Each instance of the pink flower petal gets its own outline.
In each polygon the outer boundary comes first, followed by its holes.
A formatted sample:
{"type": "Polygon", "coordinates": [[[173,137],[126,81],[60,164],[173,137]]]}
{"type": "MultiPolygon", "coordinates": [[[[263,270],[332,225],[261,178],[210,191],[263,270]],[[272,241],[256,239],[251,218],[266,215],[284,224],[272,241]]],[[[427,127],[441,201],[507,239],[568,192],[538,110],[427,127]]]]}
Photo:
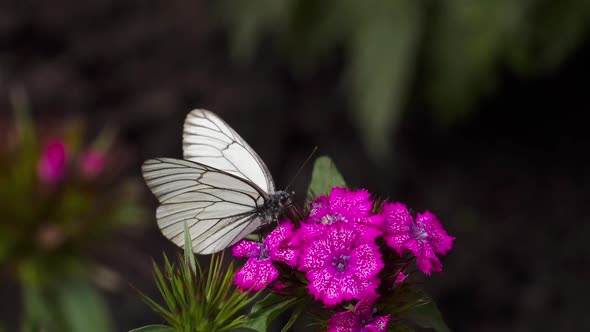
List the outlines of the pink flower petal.
{"type": "Polygon", "coordinates": [[[358,238],[358,234],[354,228],[350,227],[344,227],[340,225],[335,225],[325,234],[329,245],[330,252],[334,252],[347,251],[343,254],[347,254],[352,248],[352,243],[358,238]]]}
{"type": "Polygon", "coordinates": [[[235,279],[235,284],[241,289],[245,291],[251,290],[252,291],[257,291],[268,285],[278,277],[279,273],[270,260],[268,259],[260,261],[255,258],[251,258],[246,263],[237,273],[235,279]]]}
{"type": "Polygon", "coordinates": [[[412,217],[404,204],[397,202],[395,203],[388,203],[384,204],[382,213],[386,221],[384,224],[385,233],[395,235],[399,234],[403,234],[407,231],[414,221],[413,217],[412,217]]]}
{"type": "Polygon", "coordinates": [[[390,203],[384,205],[382,213],[385,219],[383,226],[384,232],[384,238],[389,246],[396,250],[402,256],[406,250],[410,250],[416,258],[416,262],[420,270],[429,276],[432,271],[438,272],[442,272],[442,265],[436,254],[444,254],[452,248],[452,244],[454,237],[448,235],[434,214],[427,211],[421,215],[419,213],[415,221],[411,216],[404,205],[400,203],[390,203]]]}
{"type": "Polygon", "coordinates": [[[347,224],[340,223],[327,226],[323,237],[317,239],[304,250],[301,261],[300,270],[306,271],[306,277],[310,282],[307,290],[317,299],[323,301],[325,305],[330,306],[345,300],[359,299],[364,293],[373,293],[380,281],[376,276],[383,266],[379,248],[374,243],[374,237],[365,238],[353,227],[347,224]]]}
{"type": "Polygon", "coordinates": [[[388,315],[384,316],[378,316],[373,319],[369,325],[368,323],[365,327],[365,331],[370,332],[383,332],[387,331],[388,324],[390,320],[391,316],[392,315],[388,315]]]}
{"type": "Polygon", "coordinates": [[[373,203],[370,199],[370,193],[366,190],[363,189],[354,191],[349,191],[345,194],[346,200],[346,204],[342,207],[349,211],[354,212],[365,215],[370,213],[373,207],[373,203]]]}
{"type": "Polygon", "coordinates": [[[284,241],[292,236],[293,232],[293,225],[288,221],[283,221],[269,234],[268,234],[264,241],[265,244],[268,249],[271,250],[278,248],[282,243],[284,241]]]}
{"type": "Polygon", "coordinates": [[[234,257],[257,257],[260,252],[260,243],[255,242],[246,240],[242,240],[232,247],[232,253],[234,257]]]}
{"type": "Polygon", "coordinates": [[[340,289],[340,297],[344,300],[351,300],[356,298],[360,298],[361,296],[371,284],[372,278],[370,279],[363,278],[356,274],[348,274],[341,279],[339,287],[340,289]]]}
{"type": "Polygon", "coordinates": [[[281,248],[271,251],[270,256],[273,261],[277,262],[281,262],[293,267],[297,264],[299,257],[299,251],[297,250],[286,248],[281,248]]]}
{"type": "Polygon", "coordinates": [[[311,270],[306,273],[306,278],[311,281],[307,286],[310,294],[317,300],[323,299],[325,291],[329,286],[332,281],[333,274],[328,272],[324,269],[320,270],[311,270]]]}
{"type": "Polygon", "coordinates": [[[357,318],[356,312],[348,311],[344,311],[346,312],[341,312],[334,315],[329,319],[327,331],[330,332],[357,332],[361,330],[361,325],[357,318]]]}
{"type": "Polygon", "coordinates": [[[418,223],[423,223],[425,230],[430,236],[430,243],[433,249],[433,251],[439,254],[446,254],[446,252],[452,249],[452,244],[455,238],[447,234],[438,220],[436,216],[428,211],[422,214],[418,214],[416,221],[418,223]]]}
{"type": "Polygon", "coordinates": [[[307,270],[322,269],[327,264],[326,262],[331,251],[329,239],[318,239],[307,247],[304,251],[302,256],[300,270],[307,270]]]}
{"type": "Polygon", "coordinates": [[[354,309],[337,313],[330,318],[328,322],[328,331],[342,332],[340,331],[365,332],[369,331],[378,332],[383,332],[387,331],[388,324],[390,319],[390,315],[384,316],[373,316],[374,312],[374,301],[377,297],[369,297],[361,300],[355,305],[354,309]]]}
{"type": "Polygon", "coordinates": [[[309,211],[308,218],[310,223],[319,223],[324,216],[329,213],[329,205],[328,198],[323,195],[319,196],[313,201],[309,203],[309,211]]]}
{"type": "Polygon", "coordinates": [[[365,278],[369,278],[375,276],[384,266],[382,260],[382,256],[379,251],[379,247],[375,245],[368,243],[364,243],[357,246],[351,253],[351,258],[350,265],[354,267],[355,273],[361,277],[365,278]]]}

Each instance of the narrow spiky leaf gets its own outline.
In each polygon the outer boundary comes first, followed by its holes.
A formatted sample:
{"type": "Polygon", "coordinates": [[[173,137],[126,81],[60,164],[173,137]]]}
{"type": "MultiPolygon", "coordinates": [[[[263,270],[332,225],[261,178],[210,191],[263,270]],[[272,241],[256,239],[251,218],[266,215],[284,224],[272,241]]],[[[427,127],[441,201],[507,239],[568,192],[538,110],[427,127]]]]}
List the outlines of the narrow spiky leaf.
{"type": "Polygon", "coordinates": [[[150,326],[146,326],[139,328],[128,331],[130,332],[175,332],[175,329],[169,326],[163,325],[148,325],[150,326]]]}
{"type": "Polygon", "coordinates": [[[148,305],[163,317],[174,330],[181,332],[208,331],[223,332],[242,327],[248,321],[244,315],[238,315],[239,311],[244,309],[258,294],[242,293],[233,284],[235,269],[233,263],[229,264],[228,268],[224,269],[223,265],[223,254],[212,256],[208,269],[202,269],[197,263],[194,268],[190,266],[191,262],[188,256],[178,257],[179,265],[173,265],[165,254],[163,267],[159,267],[154,263],[154,277],[158,288],[165,302],[165,306],[158,304],[153,300],[140,293],[148,305]]]}
{"type": "Polygon", "coordinates": [[[297,320],[305,307],[306,303],[302,302],[296,307],[291,316],[287,322],[281,330],[281,332],[287,332],[297,320]]]}
{"type": "Polygon", "coordinates": [[[185,237],[184,250],[184,256],[187,267],[189,265],[194,274],[195,273],[197,272],[196,267],[195,257],[193,252],[192,251],[192,241],[190,236],[190,232],[187,224],[185,220],[184,223],[184,233],[185,237]]]}
{"type": "Polygon", "coordinates": [[[175,322],[175,319],[172,313],[167,310],[156,302],[143,293],[138,291],[139,294],[143,301],[155,312],[162,316],[166,321],[171,322],[175,322]]]}
{"type": "Polygon", "coordinates": [[[249,320],[244,326],[244,327],[261,332],[267,331],[270,325],[281,313],[290,308],[297,303],[297,298],[281,296],[274,294],[268,294],[265,298],[254,305],[249,315],[249,320]]]}

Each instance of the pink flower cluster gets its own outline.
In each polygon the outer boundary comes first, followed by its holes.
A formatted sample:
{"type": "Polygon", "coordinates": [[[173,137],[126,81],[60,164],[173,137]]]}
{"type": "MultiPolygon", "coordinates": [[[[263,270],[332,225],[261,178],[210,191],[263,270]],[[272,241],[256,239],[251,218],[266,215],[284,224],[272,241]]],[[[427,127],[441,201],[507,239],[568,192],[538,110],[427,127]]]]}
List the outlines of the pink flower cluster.
{"type": "MultiPolygon", "coordinates": [[[[47,142],[44,146],[39,157],[37,165],[37,174],[40,181],[43,185],[53,186],[61,182],[66,175],[71,152],[68,149],[64,140],[60,139],[54,139],[47,142]]],[[[105,167],[107,157],[105,152],[91,148],[83,152],[76,162],[79,173],[83,179],[90,180],[95,178],[100,175],[105,167]]]]}
{"type": "MultiPolygon", "coordinates": [[[[402,203],[384,203],[381,211],[375,211],[375,205],[366,190],[351,191],[344,188],[335,187],[328,196],[318,196],[309,206],[309,212],[305,220],[300,221],[297,228],[290,220],[285,220],[260,243],[243,240],[233,247],[234,256],[249,259],[237,274],[235,284],[244,290],[259,290],[269,285],[280,276],[278,266],[282,264],[295,271],[301,271],[305,276],[308,293],[327,307],[333,307],[345,301],[358,301],[353,309],[335,314],[329,321],[328,331],[386,331],[390,316],[375,316],[374,304],[379,297],[378,291],[381,281],[379,274],[384,271],[383,250],[378,243],[385,243],[401,256],[409,252],[415,256],[418,268],[426,274],[442,271],[442,265],[436,254],[443,255],[452,248],[453,237],[448,235],[434,214],[427,211],[414,219],[402,203]]],[[[401,283],[406,275],[401,271],[393,278],[401,283]]]]}

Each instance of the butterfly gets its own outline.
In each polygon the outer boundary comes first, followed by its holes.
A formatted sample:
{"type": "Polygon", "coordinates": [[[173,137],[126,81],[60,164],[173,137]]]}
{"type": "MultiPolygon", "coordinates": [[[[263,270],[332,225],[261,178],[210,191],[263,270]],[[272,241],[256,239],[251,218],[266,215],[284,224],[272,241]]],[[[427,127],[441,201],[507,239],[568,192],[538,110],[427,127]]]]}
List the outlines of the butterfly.
{"type": "Polygon", "coordinates": [[[183,138],[183,159],[161,158],[146,160],[142,166],[143,178],[160,203],[156,213],[157,223],[164,236],[180,247],[184,246],[185,221],[188,227],[193,252],[199,254],[213,254],[233,245],[259,228],[276,220],[290,204],[292,192],[276,191],[272,177],[266,165],[256,153],[233,129],[214,113],[203,109],[195,109],[188,114],[184,123],[183,138]]]}

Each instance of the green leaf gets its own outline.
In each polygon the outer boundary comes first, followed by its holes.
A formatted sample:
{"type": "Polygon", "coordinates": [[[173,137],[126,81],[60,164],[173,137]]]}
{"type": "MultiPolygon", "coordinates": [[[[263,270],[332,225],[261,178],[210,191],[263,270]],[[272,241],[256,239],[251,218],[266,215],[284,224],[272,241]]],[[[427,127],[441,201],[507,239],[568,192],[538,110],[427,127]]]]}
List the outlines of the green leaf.
{"type": "MultiPolygon", "coordinates": [[[[528,43],[521,38],[527,38],[535,30],[529,17],[531,9],[538,10],[540,3],[533,6],[531,1],[513,1],[509,0],[487,1],[454,0],[445,2],[444,9],[435,14],[432,21],[432,39],[426,57],[431,71],[425,85],[429,100],[440,121],[447,124],[460,119],[473,110],[473,105],[481,95],[492,90],[496,82],[499,62],[512,49],[520,48],[528,43]]],[[[542,54],[535,52],[534,58],[542,58],[542,54]]],[[[552,13],[550,17],[563,17],[556,13],[552,13]]],[[[547,39],[557,41],[560,37],[547,39]]]]}
{"type": "Polygon", "coordinates": [[[37,282],[20,279],[23,283],[23,291],[24,315],[22,325],[23,325],[22,332],[30,332],[37,331],[41,328],[45,328],[51,330],[58,330],[62,328],[58,321],[59,314],[56,313],[55,306],[51,303],[47,295],[37,282]]]}
{"type": "Polygon", "coordinates": [[[243,325],[242,327],[254,330],[260,332],[266,332],[273,321],[283,312],[294,305],[298,302],[297,298],[281,296],[274,294],[268,294],[265,298],[254,305],[250,313],[248,322],[243,325]]]}
{"type": "Polygon", "coordinates": [[[80,280],[63,284],[59,291],[58,304],[61,310],[68,328],[65,330],[74,331],[99,332],[112,331],[112,329],[107,309],[100,294],[88,283],[80,280]]]}
{"type": "Polygon", "coordinates": [[[346,187],[346,184],[342,176],[331,159],[326,156],[322,156],[315,161],[312,178],[308,191],[308,197],[314,197],[318,195],[325,195],[329,194],[332,188],[337,186],[342,187],[346,187]]]}
{"type": "Polygon", "coordinates": [[[36,135],[30,113],[31,113],[30,103],[26,89],[22,86],[18,85],[13,87],[10,91],[10,100],[14,115],[16,128],[25,148],[35,144],[36,135]]]}
{"type": "Polygon", "coordinates": [[[24,331],[37,331],[41,330],[54,331],[78,331],[99,332],[112,331],[110,320],[107,309],[100,294],[88,283],[82,280],[76,280],[68,279],[58,285],[53,284],[43,288],[38,285],[27,284],[28,287],[24,287],[25,292],[24,296],[26,311],[24,322],[24,331]]]}
{"type": "Polygon", "coordinates": [[[411,85],[414,63],[417,56],[422,19],[422,5],[420,1],[402,0],[349,2],[350,8],[356,19],[348,41],[350,48],[350,65],[348,69],[353,99],[356,107],[351,108],[367,149],[373,159],[379,161],[391,159],[392,143],[392,131],[396,129],[401,117],[407,90],[411,85]]]}
{"type": "Polygon", "coordinates": [[[128,331],[130,332],[173,332],[175,331],[172,327],[164,325],[148,325],[150,326],[146,326],[139,328],[128,331]]]}
{"type": "Polygon", "coordinates": [[[434,302],[430,302],[420,306],[408,311],[402,315],[412,321],[421,327],[427,328],[431,328],[438,332],[450,332],[450,330],[444,321],[440,312],[438,308],[434,302]]]}
{"type": "Polygon", "coordinates": [[[390,326],[388,330],[390,332],[415,332],[415,330],[399,322],[392,322],[394,323],[390,323],[390,326]]]}
{"type": "Polygon", "coordinates": [[[143,219],[146,214],[144,209],[140,206],[133,202],[126,202],[119,206],[115,207],[113,211],[111,212],[109,220],[110,220],[109,224],[105,226],[105,230],[110,230],[116,227],[124,227],[141,223],[145,219],[143,219]]]}
{"type": "Polygon", "coordinates": [[[292,314],[290,318],[283,328],[282,327],[281,332],[287,332],[297,320],[300,315],[305,307],[307,305],[304,303],[300,303],[302,304],[298,305],[292,314]]]}
{"type": "Polygon", "coordinates": [[[225,20],[234,26],[233,32],[231,37],[232,41],[232,56],[243,62],[250,61],[255,52],[255,47],[261,39],[264,30],[271,28],[282,31],[295,4],[294,0],[258,0],[254,1],[224,1],[221,8],[224,13],[225,20]]]}
{"type": "Polygon", "coordinates": [[[416,296],[426,301],[422,304],[414,307],[404,312],[400,313],[400,317],[411,321],[421,327],[426,328],[431,328],[438,332],[450,332],[450,330],[444,321],[438,308],[430,296],[426,292],[414,288],[416,296]]]}
{"type": "Polygon", "coordinates": [[[184,233],[185,237],[184,250],[184,254],[186,265],[190,267],[195,274],[196,272],[196,264],[194,254],[192,251],[192,241],[190,235],[190,231],[186,222],[185,220],[184,225],[184,233]]]}

